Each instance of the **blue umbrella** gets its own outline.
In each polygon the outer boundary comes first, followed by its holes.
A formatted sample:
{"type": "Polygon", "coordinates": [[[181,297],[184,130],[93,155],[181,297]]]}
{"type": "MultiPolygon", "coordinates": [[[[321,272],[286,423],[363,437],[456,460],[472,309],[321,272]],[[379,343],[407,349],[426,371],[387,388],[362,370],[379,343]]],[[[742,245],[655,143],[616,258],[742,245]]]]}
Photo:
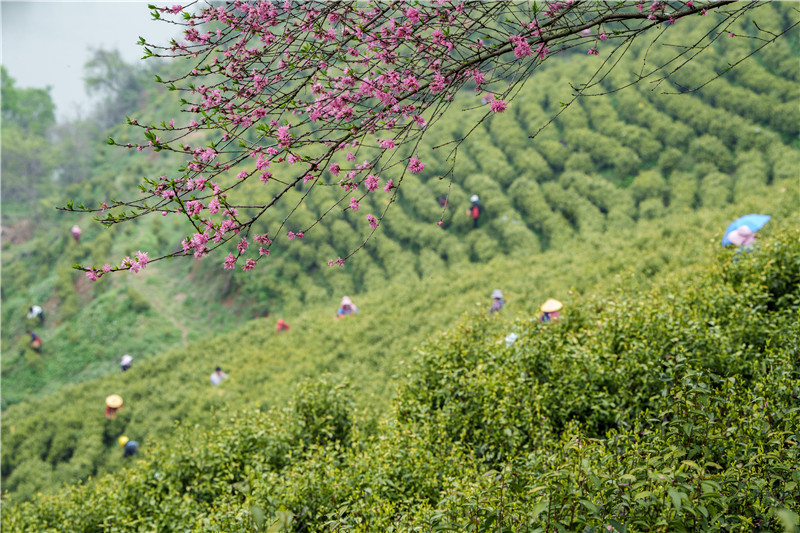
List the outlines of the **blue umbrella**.
{"type": "Polygon", "coordinates": [[[754,214],[749,214],[738,218],[729,225],[725,231],[722,241],[723,246],[734,244],[729,238],[730,233],[745,225],[753,232],[760,230],[772,217],[768,215],[754,214]]]}

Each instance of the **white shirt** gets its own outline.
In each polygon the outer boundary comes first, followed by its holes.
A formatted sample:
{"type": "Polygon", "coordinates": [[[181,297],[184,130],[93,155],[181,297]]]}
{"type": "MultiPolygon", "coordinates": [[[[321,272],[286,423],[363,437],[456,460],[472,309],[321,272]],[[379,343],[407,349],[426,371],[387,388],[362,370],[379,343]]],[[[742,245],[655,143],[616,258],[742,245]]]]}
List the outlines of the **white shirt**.
{"type": "Polygon", "coordinates": [[[215,372],[211,374],[210,379],[212,385],[215,386],[219,385],[222,381],[224,379],[228,377],[227,373],[221,372],[216,372],[215,370],[215,372]]]}

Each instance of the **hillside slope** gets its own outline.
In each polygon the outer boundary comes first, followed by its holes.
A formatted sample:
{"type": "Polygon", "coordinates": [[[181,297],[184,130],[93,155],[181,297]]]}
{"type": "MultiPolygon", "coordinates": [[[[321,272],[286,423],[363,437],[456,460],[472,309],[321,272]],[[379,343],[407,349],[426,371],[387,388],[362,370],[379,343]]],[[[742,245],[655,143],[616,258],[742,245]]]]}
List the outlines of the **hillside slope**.
{"type": "Polygon", "coordinates": [[[91,530],[106,528],[121,530],[354,531],[437,529],[484,531],[596,530],[637,531],[756,530],[777,531],[797,524],[800,376],[798,363],[800,295],[800,232],[797,212],[777,224],[752,253],[720,248],[697,263],[680,268],[650,289],[624,286],[569,300],[562,323],[541,325],[534,314],[520,313],[516,321],[478,314],[467,317],[421,348],[403,375],[390,415],[377,422],[364,415],[338,377],[304,383],[286,409],[245,409],[203,432],[183,423],[176,440],[156,445],[124,472],[29,503],[4,507],[4,530],[91,530]],[[520,336],[510,347],[502,340],[512,329],[520,336]]]}

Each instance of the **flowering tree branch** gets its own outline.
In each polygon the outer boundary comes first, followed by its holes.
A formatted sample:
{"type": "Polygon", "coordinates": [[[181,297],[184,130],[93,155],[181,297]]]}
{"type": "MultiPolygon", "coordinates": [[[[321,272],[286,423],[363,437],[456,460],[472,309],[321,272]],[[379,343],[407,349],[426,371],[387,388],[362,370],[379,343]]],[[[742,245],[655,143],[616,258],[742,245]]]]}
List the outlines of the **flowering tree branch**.
{"type": "MultiPolygon", "coordinates": [[[[184,255],[205,256],[228,244],[237,246],[224,260],[224,268],[250,270],[269,253],[275,238],[301,239],[319,220],[307,227],[288,229],[293,211],[321,187],[339,187],[340,194],[321,217],[338,210],[359,211],[368,196],[379,196],[381,211],[365,215],[370,237],[385,216],[407,172],[418,173],[425,168],[416,151],[430,125],[440,119],[459,91],[473,89],[486,109],[483,118],[504,111],[521,86],[546,60],[572,50],[605,57],[593,78],[575,87],[575,98],[591,91],[636,38],[646,33],[668,33],[671,25],[689,16],[717,16],[716,28],[698,41],[677,49],[671,61],[643,68],[636,80],[664,80],[709,46],[734,20],[759,6],[754,2],[732,4],[731,0],[660,2],[486,2],[480,1],[388,2],[322,1],[273,3],[236,0],[222,5],[193,2],[187,5],[153,9],[153,16],[183,27],[183,38],[164,46],[146,45],[145,56],[189,60],[192,65],[181,78],[158,81],[181,94],[185,120],[144,125],[128,118],[129,125],[140,128],[145,140],[138,143],[108,143],[138,150],[172,151],[181,154],[187,162],[172,175],[144,179],[138,200],[104,202],[98,209],[68,204],[66,210],[96,213],[99,221],[109,226],[148,215],[185,216],[191,231],[176,250],[152,259],[140,252],[136,259],[126,258],[119,267],[81,267],[92,280],[112,271],[145,267],[147,262],[184,255]],[[280,202],[295,202],[278,226],[260,234],[253,224],[280,202]],[[263,194],[241,194],[244,183],[261,181],[263,194]],[[295,188],[303,191],[299,201],[286,195],[295,188]]],[[[354,251],[344,258],[331,259],[330,264],[342,264],[354,251]]],[[[454,139],[453,158],[461,139],[454,139]]]]}

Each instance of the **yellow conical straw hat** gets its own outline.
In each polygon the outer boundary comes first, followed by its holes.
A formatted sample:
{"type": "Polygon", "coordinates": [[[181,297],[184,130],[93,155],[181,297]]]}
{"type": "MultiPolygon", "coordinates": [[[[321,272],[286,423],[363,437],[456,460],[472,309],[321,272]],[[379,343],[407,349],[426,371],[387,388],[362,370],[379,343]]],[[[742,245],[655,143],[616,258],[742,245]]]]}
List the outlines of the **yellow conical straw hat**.
{"type": "Polygon", "coordinates": [[[541,305],[540,310],[543,312],[549,313],[559,311],[564,306],[561,302],[552,298],[548,298],[545,303],[541,305]]]}
{"type": "Polygon", "coordinates": [[[125,446],[129,440],[129,438],[128,437],[123,435],[118,438],[118,442],[120,446],[125,446]]]}
{"type": "Polygon", "coordinates": [[[123,403],[123,399],[119,395],[113,394],[106,397],[106,405],[111,408],[118,408],[122,407],[123,403]]]}

